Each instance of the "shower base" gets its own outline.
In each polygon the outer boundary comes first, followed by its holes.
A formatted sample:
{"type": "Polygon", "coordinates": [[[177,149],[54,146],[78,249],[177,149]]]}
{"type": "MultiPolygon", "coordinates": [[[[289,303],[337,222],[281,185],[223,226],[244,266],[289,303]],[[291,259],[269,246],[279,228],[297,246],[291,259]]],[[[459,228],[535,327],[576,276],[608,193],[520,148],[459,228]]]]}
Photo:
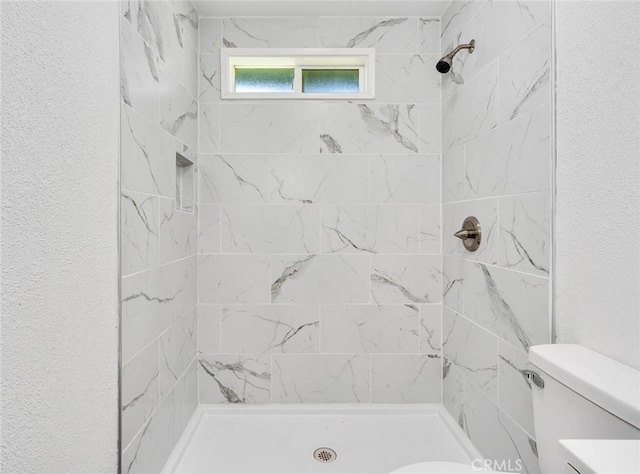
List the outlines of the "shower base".
{"type": "Polygon", "coordinates": [[[482,457],[446,411],[439,405],[295,405],[237,406],[199,405],[162,472],[179,474],[214,473],[264,474],[268,473],[291,474],[317,473],[386,474],[404,465],[427,461],[469,462],[482,457]],[[317,448],[331,448],[328,452],[318,456],[317,448]],[[335,451],[335,459],[328,462],[320,462],[332,457],[331,450],[335,451]]]}

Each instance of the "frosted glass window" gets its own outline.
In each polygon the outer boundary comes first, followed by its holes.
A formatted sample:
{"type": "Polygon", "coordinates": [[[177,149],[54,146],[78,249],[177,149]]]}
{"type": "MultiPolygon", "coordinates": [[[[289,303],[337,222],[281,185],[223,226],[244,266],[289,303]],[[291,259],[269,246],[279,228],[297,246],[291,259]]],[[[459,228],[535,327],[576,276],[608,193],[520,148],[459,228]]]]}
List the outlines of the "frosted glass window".
{"type": "Polygon", "coordinates": [[[235,68],[235,92],[293,92],[293,87],[295,68],[235,68]]]}
{"type": "Polygon", "coordinates": [[[359,92],[359,69],[302,69],[302,91],[305,93],[355,93],[359,92]]]}

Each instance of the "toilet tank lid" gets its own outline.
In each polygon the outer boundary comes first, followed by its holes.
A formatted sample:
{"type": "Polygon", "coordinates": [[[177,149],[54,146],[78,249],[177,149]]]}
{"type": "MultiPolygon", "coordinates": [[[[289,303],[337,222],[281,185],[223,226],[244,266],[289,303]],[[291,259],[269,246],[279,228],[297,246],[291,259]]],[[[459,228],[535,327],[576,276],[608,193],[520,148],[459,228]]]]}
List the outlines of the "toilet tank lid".
{"type": "Polygon", "coordinates": [[[569,344],[550,344],[531,347],[529,353],[529,361],[539,369],[590,401],[636,427],[640,428],[640,371],[579,345],[569,344]]]}

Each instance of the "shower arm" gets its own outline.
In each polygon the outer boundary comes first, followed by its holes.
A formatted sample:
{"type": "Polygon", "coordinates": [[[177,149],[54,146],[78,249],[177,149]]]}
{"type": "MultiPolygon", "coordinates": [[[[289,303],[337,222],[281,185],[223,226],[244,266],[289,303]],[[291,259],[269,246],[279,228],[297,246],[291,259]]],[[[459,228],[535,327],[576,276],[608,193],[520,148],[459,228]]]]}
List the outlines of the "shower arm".
{"type": "Polygon", "coordinates": [[[463,44],[458,46],[444,57],[447,57],[452,58],[460,51],[464,49],[468,49],[470,54],[471,52],[472,54],[475,48],[475,40],[471,40],[471,42],[467,44],[463,44]]]}

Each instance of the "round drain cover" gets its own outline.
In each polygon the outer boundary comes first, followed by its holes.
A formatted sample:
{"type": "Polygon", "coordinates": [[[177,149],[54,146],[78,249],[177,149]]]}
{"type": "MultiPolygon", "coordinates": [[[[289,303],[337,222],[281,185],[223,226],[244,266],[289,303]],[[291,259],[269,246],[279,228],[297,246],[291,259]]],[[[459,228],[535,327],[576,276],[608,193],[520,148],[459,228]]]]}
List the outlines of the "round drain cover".
{"type": "Polygon", "coordinates": [[[332,448],[322,447],[315,450],[313,455],[316,460],[322,463],[329,463],[334,461],[337,457],[336,453],[332,448]]]}

